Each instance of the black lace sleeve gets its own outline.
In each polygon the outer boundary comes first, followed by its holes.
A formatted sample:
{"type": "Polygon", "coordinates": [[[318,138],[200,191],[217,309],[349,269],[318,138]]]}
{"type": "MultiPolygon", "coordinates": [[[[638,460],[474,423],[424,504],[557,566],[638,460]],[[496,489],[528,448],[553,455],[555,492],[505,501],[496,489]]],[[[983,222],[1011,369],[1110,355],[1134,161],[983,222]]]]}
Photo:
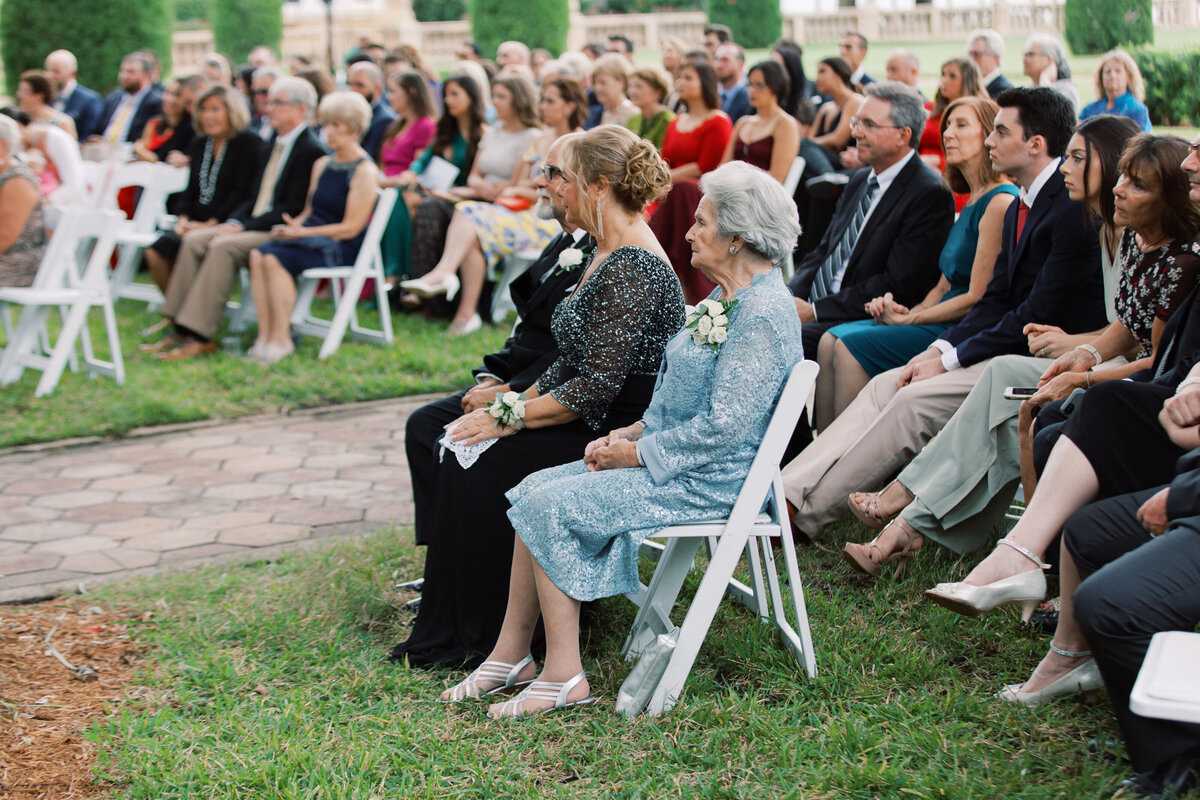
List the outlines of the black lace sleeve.
{"type": "Polygon", "coordinates": [[[657,374],[667,341],[683,326],[684,305],[679,282],[669,265],[648,251],[630,247],[617,249],[602,263],[574,297],[562,303],[554,314],[553,329],[561,355],[538,380],[539,393],[548,393],[565,406],[579,413],[588,426],[599,431],[611,404],[631,374],[657,374]]]}

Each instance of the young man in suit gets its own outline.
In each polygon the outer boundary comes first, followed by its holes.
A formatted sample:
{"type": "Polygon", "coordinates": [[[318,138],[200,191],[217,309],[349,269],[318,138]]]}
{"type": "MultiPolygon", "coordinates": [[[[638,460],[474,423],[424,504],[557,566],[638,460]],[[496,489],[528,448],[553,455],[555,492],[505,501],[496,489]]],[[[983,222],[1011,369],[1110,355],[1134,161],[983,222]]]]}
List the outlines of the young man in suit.
{"type": "Polygon", "coordinates": [[[77,83],[77,62],[75,56],[68,50],[55,50],[45,58],[44,67],[55,85],[57,94],[54,103],[56,109],[68,115],[74,120],[79,141],[83,141],[96,133],[104,110],[104,101],[98,92],[77,83]]]}
{"type": "Polygon", "coordinates": [[[361,139],[361,146],[373,160],[378,160],[385,132],[392,122],[396,119],[396,115],[388,103],[384,91],[384,78],[382,70],[374,63],[366,62],[356,62],[350,66],[347,72],[348,88],[364,97],[371,106],[372,114],[371,123],[361,139]]]}
{"type": "Polygon", "coordinates": [[[430,521],[436,473],[439,461],[436,443],[447,425],[462,415],[493,401],[497,392],[525,392],[558,357],[558,349],[551,330],[551,318],[556,307],[577,285],[584,269],[560,270],[558,260],[563,249],[575,248],[594,253],[595,241],[580,229],[575,229],[566,222],[564,205],[552,190],[561,178],[558,158],[564,137],[554,143],[548,151],[541,176],[537,178],[539,216],[557,219],[565,232],[550,243],[530,268],[513,282],[511,289],[520,314],[520,322],[501,351],[484,357],[482,366],[474,370],[476,385],[425,406],[411,415],[406,426],[405,446],[412,480],[415,512],[416,544],[428,544],[437,534],[430,521]]]}
{"type": "Polygon", "coordinates": [[[1006,215],[1002,246],[987,291],[966,317],[906,365],[877,375],[838,419],[783,472],[785,495],[797,510],[792,521],[807,534],[819,532],[852,491],[883,483],[947,422],[995,356],[1027,352],[1026,323],[1052,324],[1071,334],[1095,330],[1106,324],[1097,225],[1067,193],[1058,167],[1076,122],[1072,104],[1051,88],[1014,88],[1000,95],[995,128],[985,142],[996,172],[1010,175],[1021,188],[1021,202],[1011,205],[1006,215]]]}
{"type": "Polygon", "coordinates": [[[921,97],[897,81],[872,84],[852,126],[860,158],[867,167],[854,174],[840,198],[830,224],[817,247],[803,258],[789,284],[802,322],[803,347],[807,358],[815,359],[818,342],[825,331],[838,323],[866,318],[865,303],[890,291],[899,302],[910,306],[918,303],[939,278],[938,260],[954,220],[954,199],[939,175],[925,165],[915,151],[927,117],[921,97]]]}
{"type": "Polygon", "coordinates": [[[272,141],[263,145],[270,150],[251,200],[234,209],[226,223],[190,232],[183,238],[160,313],[175,323],[175,332],[145,348],[167,360],[185,359],[216,352],[215,337],[239,269],[248,265],[249,251],[269,240],[271,227],[283,223],[283,215],[298,216],[305,207],[314,162],[325,152],[308,124],[317,104],[316,90],[305,80],[289,76],[276,79],[271,86],[266,110],[275,131],[272,141]]]}
{"type": "Polygon", "coordinates": [[[997,31],[990,29],[980,29],[972,32],[968,37],[968,55],[978,67],[982,82],[991,97],[995,99],[1004,91],[1014,86],[1002,73],[1000,63],[1006,50],[1003,38],[997,31]]]}
{"type": "Polygon", "coordinates": [[[162,113],[161,104],[162,90],[154,84],[155,64],[141,51],[126,55],[121,63],[118,79],[120,86],[105,98],[103,114],[97,133],[105,140],[114,145],[123,142],[135,142],[139,140],[146,124],[151,118],[162,113]]]}
{"type": "Polygon", "coordinates": [[[839,54],[852,68],[851,83],[858,83],[864,87],[875,82],[874,78],[865,73],[863,66],[868,49],[868,40],[863,35],[856,32],[847,32],[843,36],[839,45],[839,54]]]}

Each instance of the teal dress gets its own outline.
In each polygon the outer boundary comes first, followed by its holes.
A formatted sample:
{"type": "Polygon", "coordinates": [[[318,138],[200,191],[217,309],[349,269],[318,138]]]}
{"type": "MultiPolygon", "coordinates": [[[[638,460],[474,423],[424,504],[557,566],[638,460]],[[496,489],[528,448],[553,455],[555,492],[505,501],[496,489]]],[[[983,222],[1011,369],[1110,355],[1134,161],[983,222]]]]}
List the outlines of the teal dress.
{"type": "Polygon", "coordinates": [[[694,343],[691,330],[684,328],[668,342],[651,402],[642,419],[645,428],[637,448],[646,466],[588,472],[582,460],[533,473],[506,494],[513,507],[507,513],[513,527],[556,587],[582,602],[638,589],[637,565],[640,542],[653,532],[678,523],[716,518],[729,513],[746,477],[790,370],[802,358],[800,327],[793,300],[776,268],[736,293],[737,304],[729,313],[728,339],[716,350],[694,343]]]}
{"type": "MultiPolygon", "coordinates": [[[[385,275],[406,277],[410,275],[412,239],[412,225],[407,205],[402,197],[398,197],[381,241],[381,254],[384,261],[385,275]]],[[[471,166],[468,162],[469,148],[468,141],[457,132],[452,144],[451,162],[460,170],[454,185],[459,186],[465,185],[471,166]]],[[[419,175],[426,169],[434,155],[432,144],[415,159],[410,170],[419,175]]]]}
{"type": "MultiPolygon", "coordinates": [[[[906,363],[914,356],[924,350],[954,323],[891,325],[878,324],[873,318],[837,325],[828,332],[842,341],[866,372],[872,377],[906,363]]],[[[950,289],[939,302],[943,302],[968,291],[978,240],[980,220],[994,196],[1001,193],[1018,197],[1018,188],[1006,183],[990,191],[975,202],[965,207],[950,232],[939,259],[939,268],[950,284],[950,289]]]]}

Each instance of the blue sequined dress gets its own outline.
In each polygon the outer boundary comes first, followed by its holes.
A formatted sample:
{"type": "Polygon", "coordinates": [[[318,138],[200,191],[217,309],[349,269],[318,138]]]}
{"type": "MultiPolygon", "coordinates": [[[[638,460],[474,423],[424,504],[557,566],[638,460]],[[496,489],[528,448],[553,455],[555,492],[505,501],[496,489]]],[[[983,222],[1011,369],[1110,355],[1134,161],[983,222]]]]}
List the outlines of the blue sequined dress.
{"type": "Polygon", "coordinates": [[[515,529],[555,585],[572,597],[585,601],[634,590],[638,587],[637,557],[641,541],[656,530],[681,522],[713,518],[729,513],[765,432],[785,380],[802,355],[799,317],[778,269],[773,269],[736,294],[737,305],[731,310],[728,338],[717,351],[693,342],[690,330],[684,329],[669,342],[649,408],[644,416],[645,430],[637,446],[647,467],[587,472],[581,460],[532,474],[507,494],[513,508],[507,513],[515,529]]]}

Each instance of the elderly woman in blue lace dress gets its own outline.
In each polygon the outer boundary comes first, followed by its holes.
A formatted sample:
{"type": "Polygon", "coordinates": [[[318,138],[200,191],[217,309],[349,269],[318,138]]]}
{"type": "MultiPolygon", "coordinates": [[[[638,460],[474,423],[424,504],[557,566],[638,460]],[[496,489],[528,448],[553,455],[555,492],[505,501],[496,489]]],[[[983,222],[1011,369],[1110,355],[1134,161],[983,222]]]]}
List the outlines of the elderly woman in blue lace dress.
{"type": "Polygon", "coordinates": [[[636,589],[638,548],[645,537],[668,525],[728,514],[744,481],[790,369],[802,358],[800,328],[777,265],[792,252],[799,234],[795,205],[780,184],[760,169],[734,161],[701,178],[703,195],[687,238],[692,250],[692,263],[719,286],[689,314],[687,326],[668,343],[652,401],[642,420],[588,443],[580,461],[532,474],[509,492],[509,517],[517,533],[507,611],[498,643],[483,666],[443,697],[450,700],[526,685],[518,697],[489,709],[492,716],[518,716],[593,702],[579,657],[579,603],[636,589]],[[545,620],[547,659],[539,674],[528,652],[539,615],[545,620]]]}

